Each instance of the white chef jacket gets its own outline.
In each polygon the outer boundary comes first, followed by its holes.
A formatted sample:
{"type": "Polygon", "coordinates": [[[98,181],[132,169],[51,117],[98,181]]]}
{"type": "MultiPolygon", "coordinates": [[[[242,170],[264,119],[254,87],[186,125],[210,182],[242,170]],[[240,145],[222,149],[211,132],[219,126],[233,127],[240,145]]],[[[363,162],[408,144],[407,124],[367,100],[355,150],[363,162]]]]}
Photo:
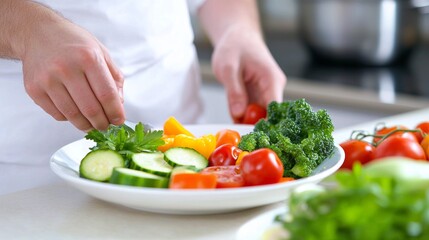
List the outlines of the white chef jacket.
{"type": "MultiPolygon", "coordinates": [[[[202,0],[142,0],[39,0],[39,2],[55,10],[68,19],[92,33],[107,47],[112,58],[124,75],[124,104],[127,120],[134,122],[142,121],[160,126],[169,116],[174,116],[184,123],[201,122],[202,104],[199,94],[200,79],[189,14],[188,4],[192,3],[192,9],[198,8],[202,0]]],[[[66,144],[83,137],[84,133],[76,129],[68,122],[58,122],[36,105],[26,93],[23,85],[22,64],[18,61],[0,59],[0,107],[2,115],[0,119],[0,175],[5,174],[6,164],[43,165],[48,166],[50,156],[58,149],[66,144]]]]}

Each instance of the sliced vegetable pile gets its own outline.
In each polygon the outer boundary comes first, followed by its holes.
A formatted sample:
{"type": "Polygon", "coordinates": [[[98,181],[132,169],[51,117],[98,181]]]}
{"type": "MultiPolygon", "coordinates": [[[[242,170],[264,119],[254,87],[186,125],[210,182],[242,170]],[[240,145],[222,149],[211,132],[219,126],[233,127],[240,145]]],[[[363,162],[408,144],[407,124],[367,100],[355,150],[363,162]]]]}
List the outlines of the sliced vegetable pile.
{"type": "Polygon", "coordinates": [[[248,115],[248,121],[251,117],[253,122],[257,122],[254,131],[242,137],[237,131],[229,129],[223,129],[213,134],[208,134],[201,136],[196,136],[182,125],[177,119],[171,117],[164,122],[163,130],[145,130],[142,124],[138,123],[133,129],[125,125],[119,126],[110,126],[107,131],[92,130],[85,137],[97,143],[81,161],[80,170],[81,177],[96,181],[133,186],[179,189],[202,189],[225,188],[273,184],[307,176],[327,157],[331,154],[334,146],[332,135],[333,127],[328,114],[323,110],[316,112],[312,111],[310,105],[302,99],[295,101],[280,103],[271,103],[268,107],[267,121],[259,116],[248,115]]]}
{"type": "Polygon", "coordinates": [[[413,128],[409,128],[405,126],[401,125],[388,126],[377,124],[371,134],[363,131],[354,131],[349,139],[341,143],[340,146],[345,150],[345,160],[342,166],[345,169],[351,169],[355,162],[359,162],[362,164],[366,164],[376,159],[392,156],[401,156],[411,158],[417,160],[428,160],[429,154],[429,121],[423,121],[413,128]]]}
{"type": "MultiPolygon", "coordinates": [[[[276,218],[283,228],[283,236],[288,236],[280,239],[322,239],[338,240],[342,239],[359,240],[363,239],[374,240],[429,239],[429,163],[402,157],[391,157],[372,162],[362,168],[360,163],[355,164],[352,171],[338,171],[333,177],[338,187],[332,188],[316,186],[297,189],[292,194],[288,203],[289,211],[286,216],[282,215],[276,218]]],[[[273,231],[267,231],[267,239],[275,239],[273,231]]]]}

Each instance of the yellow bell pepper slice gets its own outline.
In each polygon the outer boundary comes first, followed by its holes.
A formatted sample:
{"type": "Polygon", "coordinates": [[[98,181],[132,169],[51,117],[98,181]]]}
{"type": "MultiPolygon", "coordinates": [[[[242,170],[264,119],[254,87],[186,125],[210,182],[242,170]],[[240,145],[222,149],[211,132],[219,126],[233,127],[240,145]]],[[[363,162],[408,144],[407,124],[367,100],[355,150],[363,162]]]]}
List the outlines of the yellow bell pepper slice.
{"type": "Polygon", "coordinates": [[[216,136],[212,134],[208,134],[201,137],[196,137],[180,123],[177,119],[173,117],[169,117],[165,123],[163,127],[164,135],[162,139],[165,141],[165,144],[159,147],[158,146],[158,150],[164,152],[173,147],[185,147],[194,149],[205,157],[208,158],[214,150],[216,146],[216,136]]]}
{"type": "Polygon", "coordinates": [[[236,162],[236,165],[239,166],[244,156],[245,156],[250,153],[247,151],[242,151],[239,155],[236,162]]]}
{"type": "Polygon", "coordinates": [[[173,146],[174,142],[174,137],[176,136],[163,135],[162,140],[164,140],[164,145],[159,146],[158,149],[159,151],[164,152],[171,148],[173,146]]]}
{"type": "Polygon", "coordinates": [[[173,135],[184,134],[188,136],[195,137],[192,133],[183,126],[175,117],[171,116],[166,121],[163,126],[164,135],[173,135]]]}
{"type": "Polygon", "coordinates": [[[186,147],[194,149],[208,159],[210,155],[213,152],[216,146],[216,137],[212,134],[208,134],[198,138],[189,136],[184,134],[179,134],[174,137],[174,141],[172,145],[172,147],[186,147]]]}
{"type": "Polygon", "coordinates": [[[204,142],[204,148],[199,152],[208,159],[210,156],[214,151],[216,147],[216,139],[215,135],[211,134],[207,134],[199,138],[200,139],[204,142]]]}

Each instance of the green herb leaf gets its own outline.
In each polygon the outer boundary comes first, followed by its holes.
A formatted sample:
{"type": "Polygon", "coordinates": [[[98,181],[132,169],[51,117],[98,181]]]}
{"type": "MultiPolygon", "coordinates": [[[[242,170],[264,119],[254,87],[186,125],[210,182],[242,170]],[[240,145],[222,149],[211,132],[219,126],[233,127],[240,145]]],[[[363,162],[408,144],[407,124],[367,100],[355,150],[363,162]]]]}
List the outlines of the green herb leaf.
{"type": "Polygon", "coordinates": [[[134,130],[126,125],[114,126],[116,125],[110,125],[106,131],[93,130],[87,133],[85,137],[86,139],[93,140],[97,145],[91,148],[91,150],[104,149],[110,149],[118,152],[126,156],[132,153],[136,153],[146,151],[156,151],[158,147],[164,144],[164,140],[162,140],[163,131],[159,130],[151,131],[152,130],[145,131],[143,124],[140,122],[136,125],[134,130]]]}

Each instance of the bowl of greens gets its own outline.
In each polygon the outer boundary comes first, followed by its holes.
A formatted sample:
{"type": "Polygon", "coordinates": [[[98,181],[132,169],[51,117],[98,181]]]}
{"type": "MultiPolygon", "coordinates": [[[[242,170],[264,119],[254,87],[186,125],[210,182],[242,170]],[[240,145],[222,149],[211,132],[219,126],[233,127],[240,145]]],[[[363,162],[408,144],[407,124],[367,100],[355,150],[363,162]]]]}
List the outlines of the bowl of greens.
{"type": "Polygon", "coordinates": [[[268,239],[272,240],[281,239],[351,239],[375,239],[379,240],[388,239],[429,239],[429,163],[402,157],[391,157],[380,159],[362,167],[357,163],[352,171],[340,170],[317,186],[313,184],[300,186],[292,192],[287,202],[283,207],[272,210],[257,217],[244,224],[237,233],[237,239],[268,239]]]}

